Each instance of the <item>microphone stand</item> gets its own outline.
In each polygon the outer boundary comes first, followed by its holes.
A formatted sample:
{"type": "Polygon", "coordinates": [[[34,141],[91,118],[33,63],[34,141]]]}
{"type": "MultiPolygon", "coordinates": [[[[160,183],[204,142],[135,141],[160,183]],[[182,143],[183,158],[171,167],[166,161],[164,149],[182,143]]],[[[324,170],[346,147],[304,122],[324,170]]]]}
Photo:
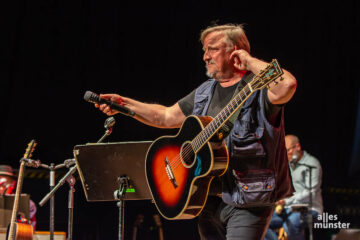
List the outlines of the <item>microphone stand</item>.
{"type": "MultiPolygon", "coordinates": [[[[73,176],[77,169],[76,162],[75,164],[75,159],[70,159],[72,163],[69,167],[74,164],[58,183],[56,186],[52,187],[50,192],[39,202],[39,205],[42,206],[50,199],[51,199],[57,190],[67,181],[70,187],[69,191],[68,202],[68,235],[67,240],[72,240],[73,232],[73,220],[74,198],[74,194],[75,190],[74,186],[76,182],[75,178],[73,176]]],[[[106,129],[105,133],[97,142],[97,143],[101,143],[105,138],[111,134],[113,127],[115,123],[115,119],[112,117],[106,119],[104,126],[106,129]]],[[[55,179],[54,182],[55,184],[55,179]]]]}
{"type": "Polygon", "coordinates": [[[118,232],[118,240],[123,240],[124,238],[124,199],[126,191],[129,185],[130,178],[127,176],[126,175],[119,177],[118,180],[120,184],[119,189],[114,192],[114,195],[115,199],[119,199],[118,203],[117,201],[117,205],[119,212],[118,232]]]}
{"type": "MultiPolygon", "coordinates": [[[[68,159],[64,161],[64,163],[56,165],[53,162],[49,165],[41,163],[40,160],[34,161],[36,160],[28,159],[24,159],[26,163],[27,166],[35,168],[39,168],[39,167],[50,170],[49,175],[49,184],[50,190],[51,192],[54,188],[55,184],[55,170],[65,167],[70,168],[73,164],[74,166],[75,162],[74,159],[68,159]]],[[[55,199],[53,195],[52,195],[50,199],[50,215],[49,224],[50,236],[50,240],[54,240],[54,229],[55,209],[55,199]]]]}
{"type": "Polygon", "coordinates": [[[316,167],[311,165],[300,163],[299,163],[296,165],[301,165],[307,167],[309,172],[309,208],[307,220],[308,220],[309,236],[309,240],[313,240],[313,225],[312,208],[313,203],[312,196],[312,169],[315,169],[316,167]]]}

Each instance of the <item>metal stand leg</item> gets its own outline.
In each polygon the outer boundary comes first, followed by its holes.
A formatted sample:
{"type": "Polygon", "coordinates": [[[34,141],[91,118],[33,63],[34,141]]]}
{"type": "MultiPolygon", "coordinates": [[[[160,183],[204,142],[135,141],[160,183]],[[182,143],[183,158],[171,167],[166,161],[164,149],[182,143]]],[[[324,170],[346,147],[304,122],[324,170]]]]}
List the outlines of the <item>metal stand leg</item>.
{"type": "Polygon", "coordinates": [[[313,240],[313,217],[311,211],[311,209],[308,213],[308,217],[307,221],[308,220],[309,236],[309,240],[313,240]]]}
{"type": "MultiPolygon", "coordinates": [[[[50,224],[49,228],[50,232],[50,240],[54,240],[54,223],[55,215],[54,217],[55,211],[55,199],[53,195],[50,200],[50,224]]],[[[53,190],[53,189],[55,185],[55,165],[52,163],[50,166],[50,191],[53,190]]]]}
{"type": "Polygon", "coordinates": [[[299,165],[305,166],[307,167],[307,171],[309,171],[309,187],[308,185],[309,193],[309,205],[306,216],[305,217],[308,224],[309,232],[309,240],[313,240],[313,222],[312,209],[313,205],[312,192],[313,188],[312,183],[312,169],[314,169],[317,167],[311,165],[300,163],[296,163],[299,165]]]}
{"type": "Polygon", "coordinates": [[[120,240],[124,240],[124,198],[128,184],[129,179],[127,176],[123,176],[118,178],[120,185],[119,189],[114,192],[114,197],[119,200],[117,203],[117,205],[119,209],[119,222],[118,231],[119,229],[118,235],[118,239],[120,240]]]}
{"type": "Polygon", "coordinates": [[[74,200],[74,194],[75,190],[74,186],[76,181],[74,177],[71,175],[67,178],[67,182],[68,182],[70,187],[69,191],[68,206],[69,211],[68,212],[68,236],[67,240],[72,240],[73,230],[73,218],[74,200]]]}
{"type": "Polygon", "coordinates": [[[312,208],[313,204],[312,193],[312,169],[315,167],[310,167],[308,168],[309,170],[309,204],[308,219],[309,235],[309,240],[313,240],[313,223],[312,208]]]}
{"type": "Polygon", "coordinates": [[[119,216],[118,237],[119,240],[123,240],[124,238],[124,202],[123,200],[119,200],[121,201],[117,202],[117,205],[119,209],[119,216]]]}

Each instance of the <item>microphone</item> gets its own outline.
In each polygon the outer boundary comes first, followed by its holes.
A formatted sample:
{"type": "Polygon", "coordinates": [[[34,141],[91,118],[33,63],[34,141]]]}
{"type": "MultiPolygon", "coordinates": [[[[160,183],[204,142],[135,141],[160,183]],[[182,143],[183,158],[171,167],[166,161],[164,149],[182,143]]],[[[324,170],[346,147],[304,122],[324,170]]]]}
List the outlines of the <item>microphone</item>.
{"type": "Polygon", "coordinates": [[[107,118],[104,124],[104,128],[107,129],[112,128],[115,124],[116,122],[114,117],[110,117],[108,118],[107,118]]]}
{"type": "Polygon", "coordinates": [[[292,163],[296,163],[298,160],[298,155],[297,154],[293,154],[292,157],[291,161],[292,163]]]}
{"type": "Polygon", "coordinates": [[[298,160],[298,155],[297,154],[293,154],[291,160],[290,161],[290,165],[292,169],[295,169],[296,164],[298,160]]]}
{"type": "Polygon", "coordinates": [[[100,98],[100,96],[90,91],[86,91],[85,95],[84,96],[84,100],[88,102],[100,104],[107,104],[111,109],[116,110],[123,114],[127,116],[131,116],[131,117],[135,116],[135,112],[134,112],[128,108],[121,105],[112,101],[106,99],[100,98]]]}

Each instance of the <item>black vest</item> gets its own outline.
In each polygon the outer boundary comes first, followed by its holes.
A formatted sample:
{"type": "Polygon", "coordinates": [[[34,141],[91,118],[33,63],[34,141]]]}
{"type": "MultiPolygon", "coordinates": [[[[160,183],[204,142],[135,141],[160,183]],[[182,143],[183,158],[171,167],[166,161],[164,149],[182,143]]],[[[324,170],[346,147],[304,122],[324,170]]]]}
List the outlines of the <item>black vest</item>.
{"type": "MultiPolygon", "coordinates": [[[[225,203],[239,207],[245,207],[271,205],[276,201],[291,196],[294,190],[292,184],[284,138],[284,120],[283,107],[280,113],[281,117],[279,126],[275,127],[268,122],[265,115],[264,106],[264,95],[261,90],[253,93],[243,106],[231,132],[226,140],[230,156],[229,168],[222,178],[222,198],[225,203]]],[[[206,115],[213,93],[216,83],[215,79],[210,79],[198,87],[195,93],[193,115],[206,115]]]]}

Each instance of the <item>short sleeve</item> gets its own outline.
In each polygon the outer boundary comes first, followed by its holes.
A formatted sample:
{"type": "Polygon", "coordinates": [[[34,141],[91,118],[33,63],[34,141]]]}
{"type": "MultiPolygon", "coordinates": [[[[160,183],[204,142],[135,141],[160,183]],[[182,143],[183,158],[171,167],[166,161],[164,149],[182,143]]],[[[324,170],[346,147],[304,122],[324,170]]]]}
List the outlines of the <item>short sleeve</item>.
{"type": "Polygon", "coordinates": [[[266,88],[262,91],[264,102],[264,109],[265,115],[267,119],[272,125],[276,125],[279,113],[283,105],[278,105],[272,104],[268,98],[268,94],[267,93],[268,89],[266,88]]]}
{"type": "Polygon", "coordinates": [[[195,91],[197,90],[194,90],[186,96],[179,100],[178,103],[180,107],[180,108],[186,117],[187,116],[191,115],[193,111],[194,105],[195,91]]]}

